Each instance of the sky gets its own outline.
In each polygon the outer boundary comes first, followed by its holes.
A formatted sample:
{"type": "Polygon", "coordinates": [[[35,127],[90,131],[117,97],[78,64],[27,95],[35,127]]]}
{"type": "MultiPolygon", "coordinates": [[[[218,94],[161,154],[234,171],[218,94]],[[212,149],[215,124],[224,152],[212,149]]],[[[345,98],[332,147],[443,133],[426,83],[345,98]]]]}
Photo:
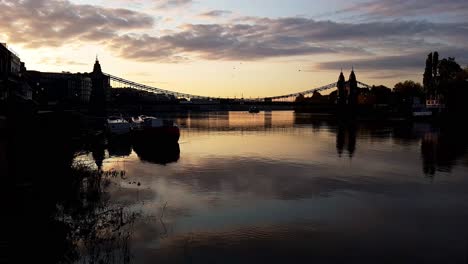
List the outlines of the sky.
{"type": "Polygon", "coordinates": [[[29,70],[83,72],[91,71],[97,54],[104,72],[159,88],[199,95],[227,97],[263,97],[293,93],[336,82],[341,68],[347,77],[353,66],[358,80],[367,84],[393,87],[395,83],[409,79],[421,82],[427,53],[438,51],[441,57],[454,57],[463,66],[468,65],[468,2],[463,0],[268,0],[87,0],[0,0],[0,42],[5,42],[18,54],[29,70]]]}

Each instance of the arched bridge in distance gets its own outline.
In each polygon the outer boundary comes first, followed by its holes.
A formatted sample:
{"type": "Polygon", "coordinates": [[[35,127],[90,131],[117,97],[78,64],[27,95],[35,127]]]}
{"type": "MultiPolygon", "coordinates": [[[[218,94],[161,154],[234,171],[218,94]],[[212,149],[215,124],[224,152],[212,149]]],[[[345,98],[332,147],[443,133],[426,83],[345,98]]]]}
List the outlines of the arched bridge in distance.
{"type": "MultiPolygon", "coordinates": [[[[257,102],[264,102],[285,101],[292,100],[300,95],[304,95],[304,96],[313,94],[315,92],[320,92],[337,88],[337,82],[330,83],[330,84],[310,89],[305,91],[299,92],[284,95],[269,97],[245,99],[247,98],[227,98],[204,96],[200,95],[196,95],[185,93],[176,92],[142,84],[135,82],[119,77],[105,73],[103,74],[110,78],[112,88],[122,87],[120,88],[129,88],[148,92],[156,94],[160,94],[164,95],[173,96],[177,98],[193,99],[210,100],[237,100],[257,102]]],[[[362,88],[370,88],[371,86],[364,83],[357,81],[358,85],[362,88]]]]}

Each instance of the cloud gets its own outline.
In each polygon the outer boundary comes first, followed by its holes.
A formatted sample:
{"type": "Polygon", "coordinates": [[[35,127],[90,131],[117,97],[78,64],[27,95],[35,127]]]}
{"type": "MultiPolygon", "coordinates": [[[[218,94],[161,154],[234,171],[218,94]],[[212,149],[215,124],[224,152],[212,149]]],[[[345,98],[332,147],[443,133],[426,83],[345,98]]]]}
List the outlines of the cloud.
{"type": "MultiPolygon", "coordinates": [[[[361,70],[378,71],[400,71],[404,70],[413,71],[423,71],[427,55],[434,50],[425,51],[409,54],[393,56],[380,56],[362,59],[351,59],[318,63],[315,67],[326,70],[339,70],[340,68],[353,66],[361,70]]],[[[455,57],[458,62],[463,64],[468,63],[468,48],[443,48],[437,50],[441,57],[455,57]]]]}
{"type": "Polygon", "coordinates": [[[156,7],[159,9],[169,9],[178,8],[184,6],[186,6],[193,3],[193,1],[191,0],[156,0],[156,7]]]}
{"type": "Polygon", "coordinates": [[[317,67],[321,69],[332,70],[338,70],[344,67],[349,67],[353,66],[361,70],[398,70],[407,69],[411,70],[424,68],[424,66],[426,55],[422,53],[413,54],[400,56],[382,56],[370,58],[362,59],[352,59],[319,63],[317,67]]]}
{"type": "Polygon", "coordinates": [[[290,56],[310,54],[330,53],[335,51],[328,48],[292,39],[279,37],[267,36],[261,37],[262,32],[257,32],[252,26],[244,25],[185,25],[184,30],[173,34],[160,37],[155,37],[147,35],[140,36],[136,35],[127,35],[119,37],[113,40],[112,48],[118,51],[121,56],[131,59],[149,61],[153,60],[160,61],[160,60],[167,61],[171,56],[180,55],[177,60],[181,59],[188,54],[211,60],[249,60],[260,59],[283,56],[290,56]]]}
{"type": "Polygon", "coordinates": [[[231,11],[223,10],[213,10],[211,11],[210,11],[199,14],[199,17],[206,18],[214,18],[221,17],[225,15],[229,15],[233,13],[231,11]]]}
{"type": "Polygon", "coordinates": [[[468,16],[468,5],[466,0],[446,0],[442,1],[438,0],[423,0],[425,1],[417,0],[374,0],[356,4],[339,12],[355,12],[367,15],[376,18],[384,16],[390,17],[417,16],[439,15],[448,14],[464,17],[468,16]]]}
{"type": "MultiPolygon", "coordinates": [[[[7,37],[10,42],[22,44],[30,48],[63,46],[69,43],[81,43],[98,42],[122,58],[139,61],[182,62],[199,59],[214,60],[260,60],[283,57],[335,54],[346,57],[359,57],[359,60],[347,60],[318,63],[319,67],[338,69],[342,66],[351,64],[368,69],[374,68],[387,69],[420,69],[421,61],[425,59],[425,54],[433,50],[460,51],[468,40],[467,30],[468,22],[441,23],[426,21],[408,21],[400,20],[350,23],[346,22],[324,21],[298,17],[271,18],[251,17],[242,17],[222,23],[202,24],[186,24],[170,30],[150,34],[145,32],[155,32],[153,17],[144,13],[127,9],[119,9],[72,3],[68,0],[28,0],[22,1],[0,0],[0,21],[13,21],[9,23],[0,23],[0,32],[7,37]]],[[[191,4],[192,0],[159,0],[155,3],[162,8],[172,8],[191,4]]],[[[207,17],[216,17],[228,14],[229,11],[213,10],[202,14],[207,17]]],[[[445,10],[455,9],[457,1],[450,1],[445,10]]],[[[466,55],[458,52],[456,58],[466,62],[466,55]]],[[[389,7],[378,10],[386,10],[390,7],[387,0],[375,1],[389,7]]],[[[415,7],[415,1],[409,1],[415,7]]]]}
{"type": "MultiPolygon", "coordinates": [[[[303,18],[283,18],[275,19],[250,17],[242,19],[243,24],[230,23],[218,24],[187,24],[179,28],[179,31],[160,36],[127,34],[112,39],[112,49],[117,51],[120,56],[130,59],[149,61],[177,61],[182,58],[195,57],[211,60],[254,60],[292,56],[303,56],[315,54],[342,54],[358,56],[379,55],[383,51],[404,54],[435,49],[440,46],[447,46],[446,42],[462,43],[468,40],[468,36],[464,34],[467,24],[461,23],[433,23],[425,21],[401,21],[358,23],[341,23],[329,21],[319,21],[303,18]]],[[[406,67],[413,67],[417,64],[408,58],[405,62],[406,67]]],[[[384,65],[392,66],[388,61],[384,65]]],[[[364,63],[369,64],[371,60],[364,63]]],[[[385,59],[395,59],[389,57],[385,59]]]]}
{"type": "Polygon", "coordinates": [[[105,40],[114,36],[121,30],[131,30],[151,28],[153,25],[153,18],[142,13],[126,9],[116,8],[107,8],[89,5],[85,5],[75,4],[67,0],[26,0],[22,1],[4,0],[0,2],[0,21],[11,21],[7,23],[0,23],[0,32],[4,32],[9,38],[9,42],[25,44],[28,47],[61,46],[69,42],[84,41],[96,41],[105,40]]]}
{"type": "Polygon", "coordinates": [[[40,65],[41,64],[53,65],[58,66],[68,65],[72,65],[85,66],[90,64],[74,60],[61,58],[59,57],[53,58],[49,57],[45,57],[39,60],[40,65]]]}

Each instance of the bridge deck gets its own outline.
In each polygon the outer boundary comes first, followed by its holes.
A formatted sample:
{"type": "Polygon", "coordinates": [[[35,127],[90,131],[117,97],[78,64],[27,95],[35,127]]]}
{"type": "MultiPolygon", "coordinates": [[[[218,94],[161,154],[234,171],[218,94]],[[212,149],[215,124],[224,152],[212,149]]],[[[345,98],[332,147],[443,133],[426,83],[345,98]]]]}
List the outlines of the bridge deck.
{"type": "MultiPolygon", "coordinates": [[[[119,77],[108,74],[104,74],[109,77],[111,81],[119,83],[126,85],[130,88],[158,94],[172,95],[178,98],[196,99],[209,100],[219,100],[228,99],[232,100],[232,98],[220,98],[205,96],[196,95],[185,93],[176,92],[159,88],[138,83],[119,77]]],[[[258,101],[279,100],[291,98],[294,98],[300,95],[305,95],[312,94],[315,92],[319,92],[335,88],[337,87],[337,82],[332,83],[319,87],[300,92],[289,94],[271,97],[258,98],[254,99],[241,99],[247,101],[258,101]]],[[[359,81],[358,84],[366,88],[370,88],[370,86],[359,81]]]]}

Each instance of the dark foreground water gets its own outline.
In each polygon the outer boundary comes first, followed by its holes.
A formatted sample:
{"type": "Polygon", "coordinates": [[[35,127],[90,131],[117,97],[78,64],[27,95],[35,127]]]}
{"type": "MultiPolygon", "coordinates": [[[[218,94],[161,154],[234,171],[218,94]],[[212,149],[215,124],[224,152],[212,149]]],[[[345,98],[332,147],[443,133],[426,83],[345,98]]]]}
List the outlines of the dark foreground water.
{"type": "Polygon", "coordinates": [[[72,235],[65,236],[75,250],[65,258],[57,257],[63,263],[177,263],[468,263],[468,134],[456,126],[438,126],[425,123],[374,123],[323,121],[309,115],[290,112],[268,112],[257,114],[238,112],[181,115],[173,117],[182,129],[179,144],[159,147],[135,145],[124,139],[106,139],[75,155],[74,166],[91,165],[104,171],[105,183],[99,183],[99,196],[88,198],[84,207],[88,213],[59,215],[67,209],[67,202],[58,206],[56,219],[74,219],[72,235]],[[76,221],[90,216],[90,221],[76,221]],[[79,235],[86,229],[86,235],[79,235]]]}

